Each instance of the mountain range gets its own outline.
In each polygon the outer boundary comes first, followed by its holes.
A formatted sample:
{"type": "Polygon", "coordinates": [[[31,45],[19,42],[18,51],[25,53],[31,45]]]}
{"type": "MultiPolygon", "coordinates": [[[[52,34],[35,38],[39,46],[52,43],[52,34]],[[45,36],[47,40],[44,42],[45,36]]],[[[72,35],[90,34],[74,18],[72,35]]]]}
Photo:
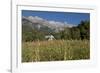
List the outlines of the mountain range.
{"type": "Polygon", "coordinates": [[[65,27],[70,28],[77,26],[75,25],[66,23],[68,22],[63,22],[51,20],[47,20],[42,18],[38,16],[29,16],[25,17],[27,16],[22,16],[22,26],[25,27],[26,25],[26,29],[28,27],[32,29],[43,31],[56,32],[58,32],[64,30],[64,28],[67,28],[65,27]]]}

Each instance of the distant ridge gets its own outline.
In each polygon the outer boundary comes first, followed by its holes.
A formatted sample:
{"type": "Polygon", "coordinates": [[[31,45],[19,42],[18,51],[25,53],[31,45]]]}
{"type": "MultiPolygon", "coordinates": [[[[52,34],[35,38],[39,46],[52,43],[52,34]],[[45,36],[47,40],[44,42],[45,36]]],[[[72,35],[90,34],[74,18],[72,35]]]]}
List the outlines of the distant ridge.
{"type": "Polygon", "coordinates": [[[68,22],[64,22],[52,21],[54,20],[49,21],[40,17],[36,16],[31,16],[25,17],[27,16],[22,16],[22,25],[24,26],[25,25],[29,26],[33,29],[43,30],[41,29],[45,30],[43,29],[50,29],[51,31],[58,32],[62,30],[64,30],[65,27],[72,28],[72,27],[76,27],[76,25],[70,24],[66,23],[68,22]]]}

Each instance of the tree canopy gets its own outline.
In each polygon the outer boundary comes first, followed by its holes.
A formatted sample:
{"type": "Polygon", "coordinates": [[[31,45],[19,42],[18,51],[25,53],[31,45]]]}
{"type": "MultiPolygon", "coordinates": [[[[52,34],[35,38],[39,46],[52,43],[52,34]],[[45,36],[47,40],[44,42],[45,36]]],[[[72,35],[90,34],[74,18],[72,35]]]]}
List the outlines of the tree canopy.
{"type": "MultiPolygon", "coordinates": [[[[72,40],[70,39],[74,40],[77,39],[77,40],[81,39],[82,40],[86,39],[89,40],[90,36],[90,22],[88,21],[81,21],[79,25],[78,23],[78,26],[73,26],[75,27],[69,28],[65,27],[64,30],[57,32],[51,32],[51,33],[47,31],[42,31],[42,28],[41,31],[34,29],[33,29],[29,26],[22,25],[22,41],[26,41],[24,42],[31,41],[42,40],[46,40],[45,37],[46,35],[50,34],[54,36],[56,40],[57,39],[72,40]]],[[[46,29],[48,28],[43,28],[46,29]]]]}

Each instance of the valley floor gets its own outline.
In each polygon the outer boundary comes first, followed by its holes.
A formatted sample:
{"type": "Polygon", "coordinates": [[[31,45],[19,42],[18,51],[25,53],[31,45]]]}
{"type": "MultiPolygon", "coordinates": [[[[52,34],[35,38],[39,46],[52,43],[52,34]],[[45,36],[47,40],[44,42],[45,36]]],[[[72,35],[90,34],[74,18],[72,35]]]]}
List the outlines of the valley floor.
{"type": "Polygon", "coordinates": [[[73,60],[80,60],[85,59],[83,60],[88,59],[90,59],[90,41],[88,40],[54,40],[50,41],[44,41],[28,42],[22,42],[22,62],[32,62],[47,61],[58,61],[73,60]]]}

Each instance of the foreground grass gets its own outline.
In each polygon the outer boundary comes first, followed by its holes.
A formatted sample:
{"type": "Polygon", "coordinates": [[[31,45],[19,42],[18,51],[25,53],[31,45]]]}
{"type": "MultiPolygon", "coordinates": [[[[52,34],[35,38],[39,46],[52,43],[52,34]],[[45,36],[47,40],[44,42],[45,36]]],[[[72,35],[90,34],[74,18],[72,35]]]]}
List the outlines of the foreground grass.
{"type": "Polygon", "coordinates": [[[90,45],[89,40],[55,40],[51,41],[44,41],[28,42],[23,42],[22,45],[22,62],[30,62],[45,61],[54,61],[69,60],[76,60],[85,59],[89,59],[90,57],[90,45]]]}

